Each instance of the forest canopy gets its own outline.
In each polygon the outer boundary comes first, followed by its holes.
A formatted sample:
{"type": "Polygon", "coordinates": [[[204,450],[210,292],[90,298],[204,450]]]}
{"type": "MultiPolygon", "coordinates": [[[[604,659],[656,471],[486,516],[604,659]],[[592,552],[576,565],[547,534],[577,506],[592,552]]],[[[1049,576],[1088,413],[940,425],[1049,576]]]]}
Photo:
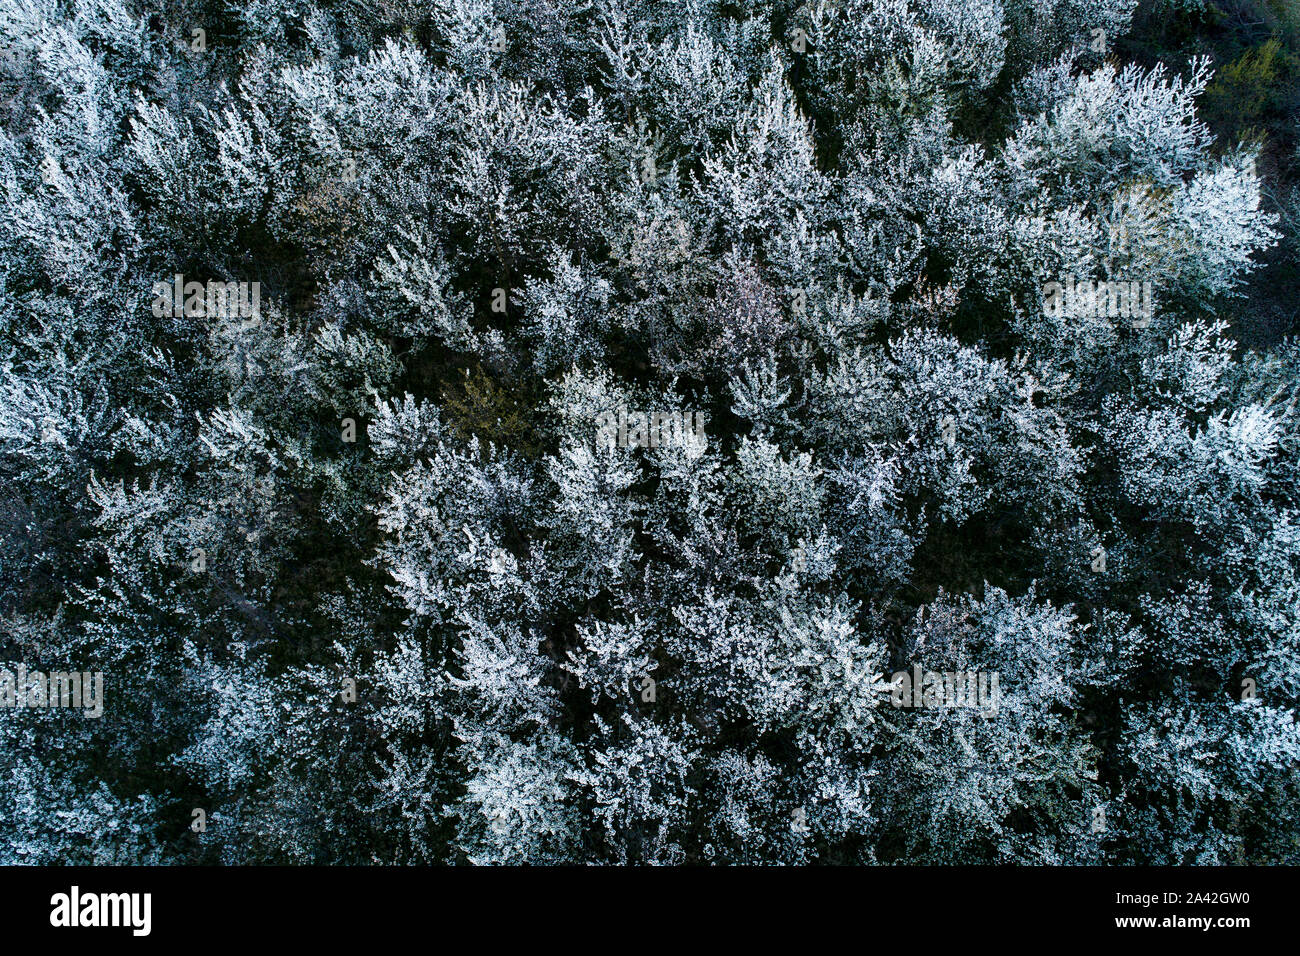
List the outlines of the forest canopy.
{"type": "Polygon", "coordinates": [[[1300,12],[1282,0],[245,0],[0,0],[0,860],[6,863],[1203,864],[1300,862],[1300,351],[1296,329],[1300,12]]]}

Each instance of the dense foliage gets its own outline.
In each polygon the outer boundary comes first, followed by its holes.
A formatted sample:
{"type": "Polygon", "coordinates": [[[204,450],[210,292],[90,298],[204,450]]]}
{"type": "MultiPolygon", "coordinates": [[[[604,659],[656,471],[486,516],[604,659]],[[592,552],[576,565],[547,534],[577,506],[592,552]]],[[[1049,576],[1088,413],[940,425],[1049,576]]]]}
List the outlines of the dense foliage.
{"type": "Polygon", "coordinates": [[[426,0],[0,0],[0,653],[5,667],[104,673],[103,717],[56,708],[0,708],[0,858],[7,862],[756,863],[1300,863],[1300,347],[1295,332],[1297,19],[1280,4],[1130,0],[426,0]],[[900,706],[896,671],[995,674],[994,707],[900,706]],[[1048,283],[1147,283],[1150,314],[1043,307],[1048,283]],[[253,309],[188,297],[188,283],[257,283],[253,309]]]}

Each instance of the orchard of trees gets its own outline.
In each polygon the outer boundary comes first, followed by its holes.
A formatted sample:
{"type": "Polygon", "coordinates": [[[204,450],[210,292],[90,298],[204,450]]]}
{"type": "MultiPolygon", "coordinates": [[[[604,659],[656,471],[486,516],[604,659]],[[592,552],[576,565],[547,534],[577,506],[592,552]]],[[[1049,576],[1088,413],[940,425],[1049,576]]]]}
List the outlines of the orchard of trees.
{"type": "Polygon", "coordinates": [[[1274,0],[0,0],[0,668],[25,675],[0,694],[0,860],[6,863],[1205,864],[1300,863],[1300,344],[1298,326],[1300,11],[1274,0]],[[30,674],[101,673],[102,714],[33,702],[30,674]],[[951,702],[951,675],[970,675],[981,706],[951,702]],[[1073,294],[1048,308],[1049,284],[1073,294]]]}

